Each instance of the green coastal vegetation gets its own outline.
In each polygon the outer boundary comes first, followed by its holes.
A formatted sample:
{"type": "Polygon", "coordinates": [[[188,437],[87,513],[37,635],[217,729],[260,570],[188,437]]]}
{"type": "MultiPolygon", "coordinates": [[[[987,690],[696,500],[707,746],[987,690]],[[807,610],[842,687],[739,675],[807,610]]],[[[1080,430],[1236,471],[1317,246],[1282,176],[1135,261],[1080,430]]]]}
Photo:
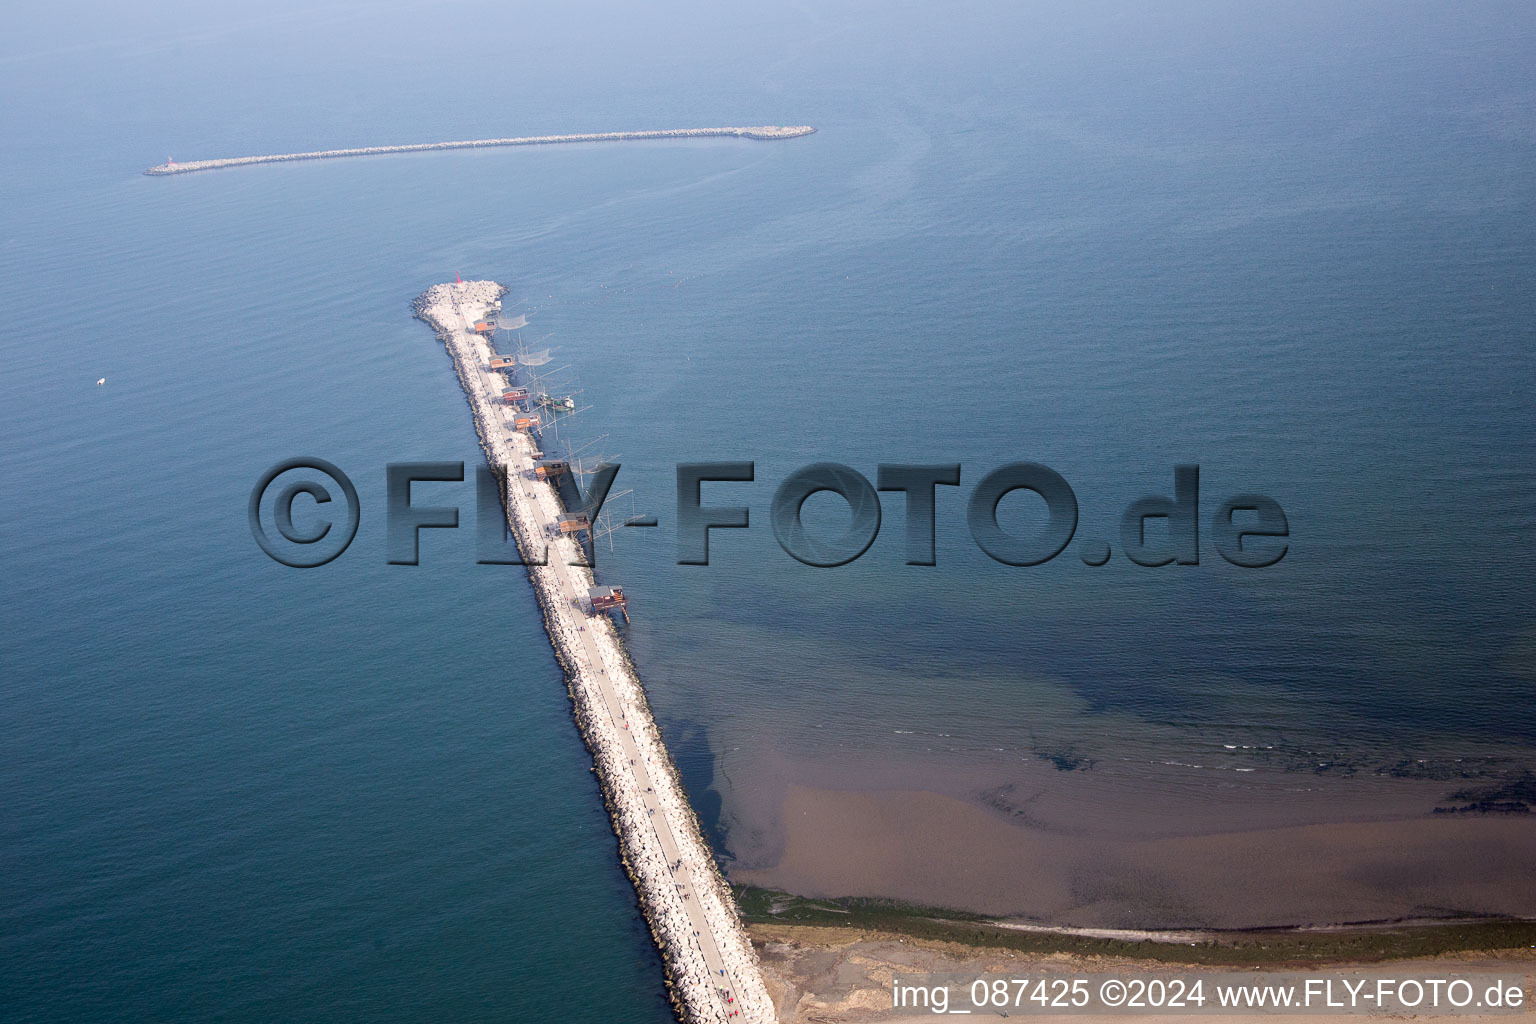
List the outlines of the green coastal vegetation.
{"type": "Polygon", "coordinates": [[[1435,956],[1455,952],[1536,948],[1536,921],[1512,919],[1458,920],[1441,922],[1369,923],[1326,930],[1272,929],[1245,931],[1200,931],[1207,939],[1195,943],[1093,937],[1063,932],[1023,931],[1000,926],[995,919],[969,913],[872,898],[811,899],[755,886],[732,886],[741,912],[748,924],[778,924],[863,929],[926,940],[1038,954],[1062,953],[1217,966],[1312,964],[1335,962],[1370,962],[1435,956]]]}

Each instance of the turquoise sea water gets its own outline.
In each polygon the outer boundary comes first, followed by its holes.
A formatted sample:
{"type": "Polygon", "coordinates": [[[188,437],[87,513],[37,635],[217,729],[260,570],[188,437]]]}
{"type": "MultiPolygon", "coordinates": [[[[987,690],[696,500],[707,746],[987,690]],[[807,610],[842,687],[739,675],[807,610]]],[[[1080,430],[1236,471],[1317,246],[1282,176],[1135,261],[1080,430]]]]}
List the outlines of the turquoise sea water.
{"type": "MultiPolygon", "coordinates": [[[[568,429],[622,458],[621,484],[663,528],[620,534],[602,569],[632,594],[631,647],[699,805],[729,855],[754,849],[748,766],[769,757],[857,775],[925,757],[981,782],[1040,757],[1173,787],[1282,785],[1308,772],[1466,772],[1493,785],[1534,760],[1536,368],[1536,97],[1528,7],[1397,5],[1353,8],[1002,13],[978,6],[763,11],[348,7],[252,14],[194,9],[29,12],[0,51],[3,477],[0,717],[0,991],[7,1019],[557,1019],[668,1019],[660,978],[527,587],[514,569],[475,566],[472,532],[426,534],[421,567],[386,566],[382,512],[386,461],[481,457],[450,363],[408,307],[417,292],[456,273],[504,281],[593,407],[568,429]],[[1052,465],[1077,489],[1083,536],[1118,542],[1118,511],[1141,494],[1170,491],[1175,462],[1200,462],[1205,516],[1224,495],[1256,489],[1282,502],[1294,533],[1286,561],[1263,573],[1233,569],[1203,546],[1198,568],[1084,567],[1074,549],[1036,570],[990,564],[963,532],[963,498],[983,471],[1019,458],[1052,465]],[[879,461],[961,461],[965,487],[940,494],[939,567],[904,567],[897,503],[869,554],[839,571],[800,567],[776,548],[766,520],[772,489],[793,467],[826,458],[873,473],[879,461]],[[362,530],[346,556],[314,572],[287,571],[259,554],[245,524],[248,489],[278,459],[318,454],[351,472],[363,499],[362,530]],[[517,134],[804,121],[821,132],[787,144],[712,141],[439,153],[148,179],[137,172],[161,160],[517,134]],[[694,459],[756,459],[759,482],[709,493],[752,504],[754,528],[715,536],[707,570],[674,565],[672,465],[694,459]]],[[[424,495],[469,510],[471,489],[438,484],[424,495]]]]}

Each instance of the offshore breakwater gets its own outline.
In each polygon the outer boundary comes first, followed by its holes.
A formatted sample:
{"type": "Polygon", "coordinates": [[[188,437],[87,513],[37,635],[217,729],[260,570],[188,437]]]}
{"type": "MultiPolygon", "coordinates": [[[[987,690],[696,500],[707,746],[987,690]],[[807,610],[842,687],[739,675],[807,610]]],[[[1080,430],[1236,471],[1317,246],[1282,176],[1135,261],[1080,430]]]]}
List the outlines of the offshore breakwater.
{"type": "Polygon", "coordinates": [[[576,143],[723,137],[733,137],[757,140],[778,140],[800,137],[814,133],[816,129],[810,126],[755,126],[596,133],[486,139],[343,149],[216,159],[177,163],[171,160],[144,170],[145,175],[160,176],[259,164],[445,150],[576,143]]]}
{"type": "Polygon", "coordinates": [[[488,461],[506,482],[503,498],[511,531],[525,562],[545,561],[527,567],[557,659],[563,667],[577,725],[592,757],[624,863],[666,968],[668,992],[680,1017],[689,1022],[771,1024],[777,1017],[731,893],[712,856],[657,727],[637,675],[613,621],[593,608],[589,593],[596,581],[576,540],[556,529],[563,507],[551,481],[537,479],[538,444],[533,434],[515,428],[519,411],[502,400],[512,382],[504,372],[490,370],[491,345],[472,328],[496,312],[506,288],[490,280],[434,285],[414,301],[416,315],[432,326],[454,361],[488,461]]]}

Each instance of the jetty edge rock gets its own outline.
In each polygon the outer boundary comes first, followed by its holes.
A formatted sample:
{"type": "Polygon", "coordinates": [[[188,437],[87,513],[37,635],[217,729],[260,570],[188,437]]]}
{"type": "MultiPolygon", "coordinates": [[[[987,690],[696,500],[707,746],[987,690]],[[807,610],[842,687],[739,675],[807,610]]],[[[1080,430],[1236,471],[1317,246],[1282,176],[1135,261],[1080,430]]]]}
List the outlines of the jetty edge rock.
{"type": "Polygon", "coordinates": [[[669,997],[683,1021],[725,1024],[772,1024],[776,1013],[732,895],[712,855],[658,729],[636,672],[612,619],[593,610],[588,595],[595,581],[575,540],[554,528],[563,509],[553,485],[536,477],[537,441],[527,430],[516,429],[516,409],[502,401],[512,382],[506,373],[490,370],[491,343],[473,328],[496,315],[506,288],[492,280],[435,284],[414,301],[416,316],[432,326],[453,360],[487,458],[507,483],[504,497],[509,526],[526,563],[547,546],[546,564],[527,566],[554,652],[564,671],[576,723],[592,758],[624,864],[664,964],[669,997]]]}
{"type": "Polygon", "coordinates": [[[143,173],[152,177],[259,164],[445,150],[577,143],[720,137],[735,137],[765,141],[789,139],[814,134],[816,129],[810,126],[754,126],[595,133],[485,139],[343,149],[178,162],[172,160],[146,169],[143,173]]]}

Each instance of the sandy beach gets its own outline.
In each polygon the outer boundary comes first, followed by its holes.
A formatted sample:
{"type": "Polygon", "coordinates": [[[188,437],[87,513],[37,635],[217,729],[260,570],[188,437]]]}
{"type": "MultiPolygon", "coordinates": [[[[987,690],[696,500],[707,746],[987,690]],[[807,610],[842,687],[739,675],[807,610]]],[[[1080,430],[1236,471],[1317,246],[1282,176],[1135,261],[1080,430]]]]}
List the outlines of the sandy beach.
{"type": "MultiPolygon", "coordinates": [[[[890,1009],[892,976],[898,974],[941,972],[1008,974],[1047,973],[1057,976],[1088,972],[1116,972],[1149,977],[1179,975],[1191,977],[1209,969],[1124,957],[1033,954],[929,941],[874,931],[769,924],[752,926],[751,934],[782,1024],[851,1024],[899,1019],[890,1009]]],[[[1389,965],[1361,965],[1366,974],[1378,971],[1396,976],[1438,976],[1454,972],[1482,972],[1526,975],[1526,995],[1530,1001],[1532,972],[1536,970],[1536,950],[1524,949],[1482,953],[1453,953],[1436,957],[1396,961],[1389,965]]],[[[1134,1017],[1101,1015],[1054,1016],[1030,1013],[1027,1017],[1099,1024],[1126,1021],[1134,1017]]],[[[1306,1022],[1347,1019],[1294,1013],[1284,1019],[1306,1022]]],[[[1255,1018],[1211,1014],[1188,1019],[1207,1021],[1251,1020],[1255,1018]]],[[[1453,1019],[1467,1021],[1506,1019],[1488,1015],[1465,1015],[1453,1019]]],[[[1155,1019],[1173,1022],[1187,1018],[1163,1014],[1155,1019]]],[[[1276,965],[1275,969],[1294,969],[1295,965],[1276,965]]],[[[1257,978],[1266,971],[1252,971],[1257,978]]]]}

